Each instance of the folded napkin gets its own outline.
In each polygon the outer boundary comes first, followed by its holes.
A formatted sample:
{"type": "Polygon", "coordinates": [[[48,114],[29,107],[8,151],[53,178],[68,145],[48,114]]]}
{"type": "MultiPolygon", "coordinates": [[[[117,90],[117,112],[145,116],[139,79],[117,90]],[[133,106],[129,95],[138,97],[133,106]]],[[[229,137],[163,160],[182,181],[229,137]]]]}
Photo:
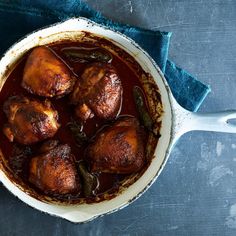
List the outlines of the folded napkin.
{"type": "Polygon", "coordinates": [[[147,30],[137,27],[116,23],[103,17],[100,13],[95,11],[82,1],[78,0],[56,1],[58,0],[39,0],[35,1],[27,0],[12,0],[10,1],[0,0],[0,30],[1,34],[0,41],[0,55],[12,44],[27,33],[44,26],[72,17],[82,16],[121,32],[134,40],[151,55],[165,75],[172,92],[177,101],[185,108],[191,111],[196,111],[210,91],[209,86],[205,85],[184,70],[176,66],[173,62],[168,59],[168,52],[171,35],[171,32],[164,32],[147,30]]]}

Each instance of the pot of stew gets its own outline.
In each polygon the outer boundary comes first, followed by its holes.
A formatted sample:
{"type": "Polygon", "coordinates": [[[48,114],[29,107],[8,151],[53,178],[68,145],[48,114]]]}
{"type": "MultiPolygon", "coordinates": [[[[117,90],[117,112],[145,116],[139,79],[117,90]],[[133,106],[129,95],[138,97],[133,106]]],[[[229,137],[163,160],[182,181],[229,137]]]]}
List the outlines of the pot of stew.
{"type": "Polygon", "coordinates": [[[98,217],[118,210],[130,204],[148,189],[157,178],[164,167],[170,152],[179,137],[185,133],[194,130],[203,130],[236,133],[236,127],[229,121],[236,117],[236,111],[231,111],[207,114],[192,113],[182,108],[175,100],[161,71],[152,58],[138,45],[128,37],[84,18],[73,18],[68,20],[31,33],[15,44],[6,52],[0,61],[0,164],[0,180],[7,189],[25,203],[43,212],[60,217],[76,223],[89,221],[98,217]]]}

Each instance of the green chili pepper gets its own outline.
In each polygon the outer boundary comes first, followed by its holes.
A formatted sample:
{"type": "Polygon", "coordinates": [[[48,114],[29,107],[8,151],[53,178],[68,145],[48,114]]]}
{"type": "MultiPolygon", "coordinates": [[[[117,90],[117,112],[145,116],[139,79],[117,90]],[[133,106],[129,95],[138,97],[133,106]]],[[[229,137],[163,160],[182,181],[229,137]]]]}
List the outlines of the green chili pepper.
{"type": "Polygon", "coordinates": [[[148,130],[152,132],[153,132],[153,122],[147,110],[144,100],[142,91],[139,87],[135,86],[133,89],[133,94],[136,106],[137,109],[140,117],[141,122],[144,126],[148,130]]]}
{"type": "Polygon", "coordinates": [[[79,123],[74,120],[70,121],[72,122],[67,123],[67,125],[72,133],[75,139],[76,143],[78,146],[79,147],[85,144],[88,140],[88,139],[84,131],[83,130],[83,125],[79,123]]]}
{"type": "Polygon", "coordinates": [[[83,193],[85,197],[87,197],[91,196],[98,185],[98,181],[97,177],[90,173],[89,173],[87,169],[84,161],[80,161],[78,165],[81,176],[83,180],[83,193]]]}
{"type": "Polygon", "coordinates": [[[107,63],[112,61],[112,55],[107,51],[103,49],[97,48],[88,49],[88,48],[79,48],[74,47],[76,48],[64,48],[62,51],[67,57],[73,61],[86,62],[105,62],[107,63]]]}

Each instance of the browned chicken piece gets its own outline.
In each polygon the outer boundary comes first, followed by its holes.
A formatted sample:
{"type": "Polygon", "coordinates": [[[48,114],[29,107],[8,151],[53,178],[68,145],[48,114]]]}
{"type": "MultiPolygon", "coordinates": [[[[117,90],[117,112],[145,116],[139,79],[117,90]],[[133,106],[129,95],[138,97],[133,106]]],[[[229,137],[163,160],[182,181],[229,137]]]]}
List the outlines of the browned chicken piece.
{"type": "Polygon", "coordinates": [[[22,83],[22,87],[26,89],[30,93],[46,97],[60,97],[70,92],[73,88],[76,78],[72,73],[65,63],[52,51],[46,47],[42,46],[40,47],[34,48],[28,57],[26,63],[24,70],[22,83]]]}
{"type": "Polygon", "coordinates": [[[71,148],[66,144],[64,145],[60,145],[38,156],[32,158],[29,165],[29,181],[45,193],[63,194],[76,193],[80,191],[80,182],[78,174],[76,170],[76,166],[75,164],[74,157],[71,153],[71,148]]]}
{"type": "Polygon", "coordinates": [[[139,125],[139,123],[136,118],[131,117],[127,117],[117,121],[110,127],[99,133],[96,137],[94,143],[89,146],[87,152],[87,157],[90,164],[91,170],[94,172],[104,172],[111,173],[128,174],[133,173],[139,171],[145,162],[144,147],[144,143],[142,138],[143,130],[139,125]]]}
{"type": "Polygon", "coordinates": [[[105,119],[111,119],[115,118],[119,111],[121,105],[122,99],[122,85],[118,75],[114,67],[109,64],[99,63],[93,63],[85,69],[80,78],[75,85],[73,92],[71,96],[71,102],[77,106],[75,112],[78,117],[83,121],[93,117],[95,115],[100,118],[105,119]]]}
{"type": "Polygon", "coordinates": [[[58,140],[51,139],[46,141],[40,146],[39,150],[38,148],[39,153],[44,153],[48,152],[53,149],[59,145],[59,140],[58,140]]]}
{"type": "Polygon", "coordinates": [[[43,102],[40,102],[36,100],[29,100],[28,98],[19,96],[14,96],[9,98],[4,104],[3,108],[6,115],[8,119],[8,123],[4,126],[3,131],[11,143],[14,140],[22,144],[31,144],[54,136],[60,126],[58,122],[58,115],[57,111],[52,108],[50,101],[47,100],[43,102]]]}

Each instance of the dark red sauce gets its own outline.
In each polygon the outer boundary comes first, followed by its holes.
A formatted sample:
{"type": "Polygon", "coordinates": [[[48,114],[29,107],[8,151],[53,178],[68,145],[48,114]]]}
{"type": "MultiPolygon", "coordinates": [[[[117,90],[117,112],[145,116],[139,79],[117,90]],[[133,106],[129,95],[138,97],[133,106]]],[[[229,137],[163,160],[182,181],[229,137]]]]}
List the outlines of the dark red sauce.
{"type": "MultiPolygon", "coordinates": [[[[0,146],[7,163],[15,178],[20,178],[27,185],[33,188],[40,194],[43,194],[28,182],[28,164],[30,157],[37,154],[37,148],[39,147],[40,143],[31,146],[32,152],[28,157],[18,159],[13,157],[13,149],[15,145],[14,143],[10,143],[4,135],[2,131],[3,125],[8,122],[3,111],[3,104],[7,99],[8,97],[16,95],[24,95],[30,98],[45,99],[30,94],[20,86],[21,82],[25,63],[27,58],[28,52],[15,67],[8,78],[0,93],[0,146]]],[[[111,63],[117,70],[122,82],[123,90],[123,102],[119,116],[124,115],[129,115],[139,117],[136,109],[132,91],[134,86],[142,87],[137,74],[119,57],[115,55],[112,55],[113,58],[111,63]]],[[[83,158],[85,147],[77,147],[75,140],[71,132],[67,126],[67,123],[71,121],[71,118],[75,118],[73,114],[73,108],[69,103],[68,95],[62,98],[58,99],[54,98],[50,99],[53,105],[59,114],[59,123],[62,125],[54,137],[54,139],[59,139],[60,143],[68,143],[72,149],[72,151],[78,161],[83,158]]],[[[62,52],[62,49],[66,47],[85,47],[89,48],[95,46],[85,43],[66,42],[64,43],[49,45],[49,46],[58,56],[62,58],[75,74],[79,77],[87,63],[82,63],[74,62],[65,57],[62,52]]],[[[99,184],[99,188],[97,192],[98,195],[108,191],[115,191],[119,182],[128,176],[123,175],[109,174],[98,174],[99,184]]],[[[110,125],[108,121],[100,120],[96,117],[87,121],[84,126],[84,130],[88,137],[94,136],[99,129],[106,125],[110,125]]],[[[77,198],[84,197],[81,195],[77,196],[56,196],[57,199],[71,200],[71,198],[77,198]]]]}

